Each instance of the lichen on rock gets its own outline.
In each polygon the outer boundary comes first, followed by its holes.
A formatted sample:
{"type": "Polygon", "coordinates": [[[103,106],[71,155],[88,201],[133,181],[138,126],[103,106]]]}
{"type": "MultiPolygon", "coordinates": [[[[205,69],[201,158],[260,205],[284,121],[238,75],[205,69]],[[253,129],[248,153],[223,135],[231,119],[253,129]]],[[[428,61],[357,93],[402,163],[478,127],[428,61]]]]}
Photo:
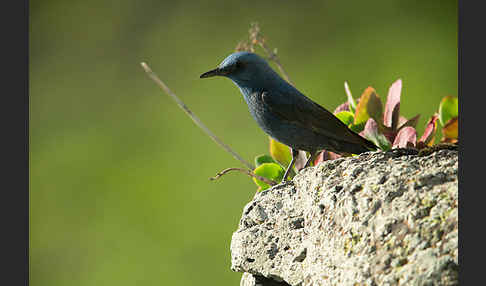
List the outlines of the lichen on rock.
{"type": "Polygon", "coordinates": [[[388,152],[369,152],[356,156],[327,161],[301,171],[293,180],[256,194],[253,200],[245,206],[238,230],[233,235],[231,244],[232,270],[245,273],[240,285],[458,285],[458,179],[458,159],[456,150],[441,150],[423,155],[402,150],[393,150],[388,152]]]}

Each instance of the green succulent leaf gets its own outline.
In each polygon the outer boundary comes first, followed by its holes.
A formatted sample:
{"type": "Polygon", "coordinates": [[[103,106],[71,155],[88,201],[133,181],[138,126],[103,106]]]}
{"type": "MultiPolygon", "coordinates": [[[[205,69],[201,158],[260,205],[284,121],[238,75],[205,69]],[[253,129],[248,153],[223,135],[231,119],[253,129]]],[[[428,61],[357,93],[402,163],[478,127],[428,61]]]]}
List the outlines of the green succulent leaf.
{"type": "Polygon", "coordinates": [[[373,118],[376,123],[380,124],[382,119],[383,110],[382,103],[374,88],[368,87],[363,93],[360,98],[357,106],[355,115],[354,120],[354,125],[357,125],[359,127],[365,125],[369,118],[373,118]]]}
{"type": "Polygon", "coordinates": [[[348,111],[342,111],[334,115],[344,123],[344,124],[348,125],[348,126],[354,122],[354,115],[352,112],[348,111]]]}
{"type": "Polygon", "coordinates": [[[448,121],[458,116],[458,99],[457,97],[449,96],[445,96],[441,101],[439,108],[439,120],[442,126],[445,126],[448,121]]]}
{"type": "Polygon", "coordinates": [[[270,137],[270,141],[269,145],[270,153],[271,157],[281,164],[285,168],[290,164],[292,157],[290,150],[290,149],[291,148],[286,145],[281,143],[270,137]]]}
{"type": "MultiPolygon", "coordinates": [[[[280,182],[283,178],[285,170],[278,164],[274,163],[263,163],[254,170],[255,174],[269,179],[278,182],[280,182]]],[[[265,190],[267,189],[271,186],[255,178],[253,178],[253,180],[256,184],[256,185],[260,187],[260,190],[265,190]]]]}
{"type": "Polygon", "coordinates": [[[269,155],[264,154],[255,157],[255,166],[257,167],[263,164],[264,163],[278,163],[269,155]]]}
{"type": "Polygon", "coordinates": [[[356,109],[356,104],[350,90],[347,82],[345,82],[344,84],[346,95],[347,93],[348,103],[348,107],[350,111],[354,114],[356,109]]]}

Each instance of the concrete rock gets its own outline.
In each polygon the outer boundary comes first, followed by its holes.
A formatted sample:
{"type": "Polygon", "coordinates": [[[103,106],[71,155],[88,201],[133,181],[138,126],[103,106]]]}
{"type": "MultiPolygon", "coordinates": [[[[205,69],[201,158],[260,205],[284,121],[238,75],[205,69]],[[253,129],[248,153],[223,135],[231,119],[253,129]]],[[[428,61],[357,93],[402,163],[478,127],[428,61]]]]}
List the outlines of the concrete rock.
{"type": "Polygon", "coordinates": [[[327,161],[301,171],[293,180],[256,194],[253,200],[245,206],[238,230],[233,235],[231,244],[232,270],[245,273],[240,285],[449,285],[458,285],[458,183],[457,179],[458,163],[457,150],[441,150],[422,156],[407,150],[394,150],[387,152],[369,152],[357,156],[327,161]]]}

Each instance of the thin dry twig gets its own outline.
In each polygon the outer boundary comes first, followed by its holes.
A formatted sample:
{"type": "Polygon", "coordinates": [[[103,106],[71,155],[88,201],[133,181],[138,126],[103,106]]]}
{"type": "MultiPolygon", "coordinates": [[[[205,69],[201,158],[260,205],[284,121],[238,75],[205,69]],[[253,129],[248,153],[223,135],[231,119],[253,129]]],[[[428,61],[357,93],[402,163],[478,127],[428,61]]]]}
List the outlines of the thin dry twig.
{"type": "Polygon", "coordinates": [[[226,169],[225,169],[216,174],[214,177],[210,178],[210,180],[215,180],[222,176],[231,171],[238,171],[247,175],[255,178],[269,185],[273,186],[279,183],[269,179],[255,174],[251,171],[246,169],[238,168],[228,168],[226,169]]]}
{"type": "Polygon", "coordinates": [[[252,22],[249,31],[249,41],[242,41],[237,45],[236,50],[239,51],[243,50],[253,52],[255,52],[255,48],[254,45],[259,45],[263,49],[267,56],[269,60],[274,62],[285,79],[287,81],[291,84],[294,85],[290,79],[288,75],[284,69],[277,55],[277,50],[276,48],[272,51],[266,44],[265,38],[261,32],[259,26],[257,22],[252,22]]]}
{"type": "Polygon", "coordinates": [[[150,78],[161,88],[165,91],[164,92],[174,99],[178,105],[195,123],[199,127],[215,142],[225,150],[231,154],[232,156],[250,169],[247,171],[253,170],[254,167],[240,156],[227,145],[224,143],[210,131],[192,111],[170,90],[166,84],[159,79],[159,78],[151,69],[145,62],[141,62],[141,65],[150,78]]]}
{"type": "MultiPolygon", "coordinates": [[[[277,184],[277,182],[255,174],[253,172],[254,167],[235,152],[227,145],[225,144],[209,130],[193,112],[171,91],[165,83],[160,80],[158,76],[154,73],[146,63],[142,61],[141,65],[150,78],[167,94],[173,98],[181,109],[214,141],[233,156],[236,159],[249,168],[250,169],[236,168],[228,168],[221,171],[214,177],[210,178],[210,180],[215,180],[232,171],[238,171],[248,175],[266,183],[272,186],[277,184]]],[[[293,84],[283,67],[277,55],[277,49],[272,50],[266,45],[264,36],[261,33],[257,22],[251,23],[251,24],[249,32],[249,41],[243,41],[238,44],[236,48],[237,51],[245,50],[248,51],[255,52],[255,45],[260,46],[266,54],[269,60],[274,62],[285,79],[288,83],[293,84]]]]}

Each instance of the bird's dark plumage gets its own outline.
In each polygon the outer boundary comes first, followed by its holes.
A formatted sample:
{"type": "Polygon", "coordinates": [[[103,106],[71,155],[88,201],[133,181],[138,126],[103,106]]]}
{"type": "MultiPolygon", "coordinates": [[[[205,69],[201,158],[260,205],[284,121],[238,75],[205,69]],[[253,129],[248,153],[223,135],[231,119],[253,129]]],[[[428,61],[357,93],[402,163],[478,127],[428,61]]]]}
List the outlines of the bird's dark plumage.
{"type": "Polygon", "coordinates": [[[324,149],[337,153],[348,153],[357,154],[378,149],[374,144],[351,130],[330,112],[308,98],[283,79],[270,67],[266,61],[254,53],[244,52],[238,52],[230,55],[215,69],[201,75],[201,78],[209,77],[218,75],[228,77],[238,86],[248,105],[251,114],[263,130],[274,139],[295,149],[309,151],[312,157],[316,152],[324,149]]]}

